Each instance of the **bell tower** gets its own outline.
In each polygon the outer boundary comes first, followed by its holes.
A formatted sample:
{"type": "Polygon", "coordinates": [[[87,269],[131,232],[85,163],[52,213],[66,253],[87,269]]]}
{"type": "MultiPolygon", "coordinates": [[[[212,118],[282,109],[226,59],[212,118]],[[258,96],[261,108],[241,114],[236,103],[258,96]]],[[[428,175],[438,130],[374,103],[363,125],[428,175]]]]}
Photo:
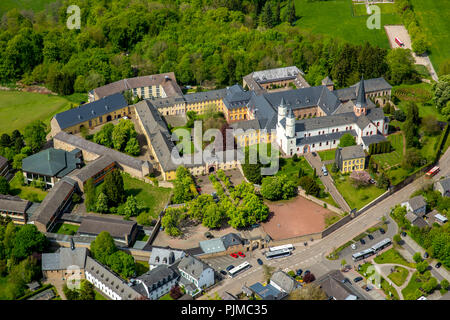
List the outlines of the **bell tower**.
{"type": "Polygon", "coordinates": [[[356,116],[366,115],[367,111],[367,102],[365,94],[364,79],[362,76],[358,89],[356,103],[354,107],[354,112],[356,116]]]}

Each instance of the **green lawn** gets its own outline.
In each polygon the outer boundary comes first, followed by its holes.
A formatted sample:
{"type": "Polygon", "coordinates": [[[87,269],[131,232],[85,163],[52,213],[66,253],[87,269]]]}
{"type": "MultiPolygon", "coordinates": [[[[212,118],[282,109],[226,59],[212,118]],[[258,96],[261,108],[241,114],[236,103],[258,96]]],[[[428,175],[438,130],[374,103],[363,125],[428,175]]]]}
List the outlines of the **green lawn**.
{"type": "Polygon", "coordinates": [[[395,134],[389,135],[387,139],[391,142],[391,144],[393,151],[389,153],[379,154],[373,155],[373,157],[378,164],[384,169],[395,166],[401,164],[403,157],[403,134],[401,133],[399,134],[395,134]]]}
{"type": "Polygon", "coordinates": [[[95,294],[95,300],[109,300],[101,294],[96,290],[94,290],[95,294]]]}
{"type": "Polygon", "coordinates": [[[174,300],[170,295],[170,293],[167,293],[167,294],[159,298],[159,300],[174,300]]]}
{"type": "Polygon", "coordinates": [[[409,273],[409,271],[403,267],[395,266],[394,268],[394,272],[391,273],[388,277],[392,282],[398,286],[399,286],[403,285],[407,278],[409,273]]]}
{"type": "Polygon", "coordinates": [[[439,72],[440,64],[445,60],[450,58],[450,1],[422,0],[411,0],[417,20],[431,45],[430,58],[436,71],[439,72]]]}
{"type": "Polygon", "coordinates": [[[330,149],[332,150],[319,151],[318,153],[322,161],[326,161],[333,160],[335,159],[335,155],[336,149],[330,149]]]}
{"type": "Polygon", "coordinates": [[[379,188],[375,185],[371,185],[364,187],[359,188],[355,188],[352,184],[351,180],[350,175],[343,175],[340,173],[331,173],[331,165],[328,165],[328,171],[332,174],[335,185],[338,190],[351,208],[360,209],[372,201],[385,192],[385,190],[379,188]]]}
{"type": "Polygon", "coordinates": [[[373,259],[378,264],[398,264],[410,267],[415,267],[415,264],[413,263],[408,262],[398,251],[392,248],[373,259]]]}
{"type": "Polygon", "coordinates": [[[382,8],[381,21],[381,29],[368,29],[366,23],[368,17],[358,10],[357,15],[353,15],[353,8],[351,0],[319,1],[311,2],[307,0],[295,0],[296,12],[299,18],[296,23],[301,29],[310,31],[314,33],[328,35],[356,44],[363,44],[368,41],[373,45],[377,45],[384,48],[389,48],[389,42],[384,30],[384,25],[401,23],[400,17],[396,14],[382,13],[389,9],[382,8]]]}
{"type": "Polygon", "coordinates": [[[424,283],[428,281],[431,277],[429,272],[425,272],[424,274],[420,274],[417,270],[411,278],[410,281],[406,287],[402,290],[402,295],[403,293],[404,300],[416,300],[421,296],[427,296],[427,293],[419,289],[423,286],[424,283]]]}
{"type": "Polygon", "coordinates": [[[58,223],[54,228],[52,231],[53,233],[69,235],[73,235],[76,233],[79,228],[79,226],[65,223],[58,223]]]}
{"type": "Polygon", "coordinates": [[[32,10],[36,12],[45,9],[46,5],[50,3],[55,2],[55,0],[3,0],[1,1],[0,2],[0,16],[4,14],[7,11],[16,8],[20,11],[25,10],[32,10]]]}
{"type": "MultiPolygon", "coordinates": [[[[364,3],[353,3],[353,14],[356,16],[365,16],[367,17],[368,15],[366,7],[364,3]]],[[[380,8],[381,14],[394,14],[396,13],[395,6],[393,3],[386,3],[384,4],[375,4],[380,8]]]]}
{"type": "MultiPolygon", "coordinates": [[[[399,300],[399,296],[397,290],[396,292],[395,288],[390,285],[384,278],[380,276],[381,286],[381,288],[387,297],[391,300],[399,300]]],[[[366,263],[361,266],[361,270],[359,271],[358,272],[367,279],[368,278],[376,271],[372,269],[372,271],[373,272],[367,273],[367,269],[373,265],[370,263],[366,263]]]]}
{"type": "Polygon", "coordinates": [[[41,189],[29,186],[22,186],[19,181],[15,176],[10,182],[11,191],[9,192],[13,195],[19,196],[20,198],[28,200],[34,202],[42,202],[45,197],[47,194],[47,192],[42,190],[41,189]]]}
{"type": "MultiPolygon", "coordinates": [[[[158,214],[162,211],[170,196],[171,190],[170,188],[163,188],[154,186],[132,177],[129,174],[123,173],[124,186],[125,192],[127,197],[131,195],[135,196],[137,200],[141,202],[144,206],[143,213],[151,214],[150,217],[157,218],[158,214]]],[[[117,212],[120,212],[124,205],[120,205],[117,212]]]]}
{"type": "Polygon", "coordinates": [[[55,114],[69,109],[72,102],[63,97],[50,95],[46,95],[35,93],[12,91],[0,91],[0,133],[11,133],[13,130],[17,129],[21,131],[29,124],[37,120],[42,120],[48,127],[51,119],[55,114]]]}
{"type": "MultiPolygon", "coordinates": [[[[304,157],[298,157],[298,161],[294,161],[293,158],[280,158],[280,168],[276,175],[284,174],[291,180],[298,185],[300,179],[298,176],[299,169],[302,168],[304,173],[312,177],[313,173],[313,168],[309,164],[304,157]]],[[[316,181],[319,186],[321,190],[320,194],[318,198],[338,208],[340,207],[334,200],[329,193],[324,192],[324,186],[319,177],[317,177],[316,181]]]]}

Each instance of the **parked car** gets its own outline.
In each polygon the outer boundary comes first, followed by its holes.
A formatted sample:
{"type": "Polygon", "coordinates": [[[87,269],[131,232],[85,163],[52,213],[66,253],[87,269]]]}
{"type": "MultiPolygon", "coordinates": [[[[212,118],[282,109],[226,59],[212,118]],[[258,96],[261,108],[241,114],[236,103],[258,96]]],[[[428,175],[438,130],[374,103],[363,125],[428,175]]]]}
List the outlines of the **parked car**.
{"type": "Polygon", "coordinates": [[[439,262],[435,265],[436,268],[440,268],[442,264],[443,263],[439,262]]]}
{"type": "Polygon", "coordinates": [[[234,268],[234,265],[230,265],[225,269],[228,271],[229,271],[234,268]]]}
{"type": "Polygon", "coordinates": [[[227,275],[227,272],[225,270],[221,270],[220,273],[223,275],[227,275]]]}
{"type": "Polygon", "coordinates": [[[239,251],[238,254],[240,257],[245,257],[245,254],[239,251]]]}
{"type": "Polygon", "coordinates": [[[356,283],[359,282],[363,280],[363,277],[356,277],[356,279],[355,277],[353,281],[356,283]]]}
{"type": "Polygon", "coordinates": [[[401,235],[404,237],[407,235],[406,232],[402,232],[401,235]]]}
{"type": "Polygon", "coordinates": [[[363,245],[366,243],[364,239],[360,239],[360,243],[363,245]]]}
{"type": "Polygon", "coordinates": [[[304,273],[305,276],[310,273],[311,273],[310,270],[306,270],[304,273]]]}
{"type": "Polygon", "coordinates": [[[371,241],[372,240],[375,238],[370,234],[369,233],[368,237],[371,241]]]}
{"type": "Polygon", "coordinates": [[[356,250],[357,247],[355,243],[353,243],[352,245],[351,243],[351,248],[354,250],[356,250]]]}
{"type": "Polygon", "coordinates": [[[258,258],[257,261],[257,262],[259,265],[263,265],[263,261],[262,260],[258,258]]]}
{"type": "Polygon", "coordinates": [[[199,187],[196,188],[196,189],[198,193],[201,193],[202,189],[199,187]]]}
{"type": "Polygon", "coordinates": [[[326,176],[328,175],[328,172],[325,166],[322,166],[322,171],[325,177],[326,176]]]}
{"type": "Polygon", "coordinates": [[[426,251],[424,254],[424,258],[426,259],[429,258],[429,255],[426,251]]]}
{"type": "Polygon", "coordinates": [[[315,158],[317,155],[317,153],[316,152],[312,152],[312,154],[315,158]]]}
{"type": "Polygon", "coordinates": [[[301,276],[303,272],[303,270],[302,269],[298,269],[296,272],[297,277],[298,276],[301,276]]]}
{"type": "Polygon", "coordinates": [[[238,255],[235,253],[231,253],[230,256],[234,258],[238,258],[238,255]]]}
{"type": "Polygon", "coordinates": [[[364,287],[366,288],[364,288],[366,292],[368,292],[372,290],[372,286],[368,285],[366,286],[364,287]]]}
{"type": "Polygon", "coordinates": [[[381,234],[385,234],[385,230],[382,228],[379,229],[379,230],[381,234]]]}
{"type": "Polygon", "coordinates": [[[346,277],[340,282],[344,283],[348,282],[347,283],[351,284],[351,281],[347,278],[346,277]]]}

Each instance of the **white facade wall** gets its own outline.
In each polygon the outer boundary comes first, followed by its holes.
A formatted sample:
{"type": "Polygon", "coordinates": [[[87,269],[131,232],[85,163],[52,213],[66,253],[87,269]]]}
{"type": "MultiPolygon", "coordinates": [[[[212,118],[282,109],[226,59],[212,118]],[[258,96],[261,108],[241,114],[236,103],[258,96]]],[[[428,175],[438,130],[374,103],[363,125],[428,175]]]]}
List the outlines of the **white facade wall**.
{"type": "Polygon", "coordinates": [[[122,298],[98,279],[92,274],[90,272],[86,271],[85,273],[86,279],[87,280],[91,283],[98,289],[110,298],[110,299],[115,300],[122,300],[122,298]]]}

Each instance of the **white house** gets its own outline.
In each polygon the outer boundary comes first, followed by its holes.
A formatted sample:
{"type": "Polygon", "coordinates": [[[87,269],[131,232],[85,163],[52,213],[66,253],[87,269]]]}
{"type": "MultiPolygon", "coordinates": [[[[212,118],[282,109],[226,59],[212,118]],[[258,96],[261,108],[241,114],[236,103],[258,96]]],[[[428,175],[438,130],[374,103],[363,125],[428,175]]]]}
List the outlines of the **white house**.
{"type": "Polygon", "coordinates": [[[201,261],[197,259],[192,256],[188,256],[183,258],[180,262],[178,266],[179,271],[181,276],[180,283],[185,289],[187,294],[194,296],[199,293],[203,289],[208,288],[214,284],[214,270],[210,267],[201,261]]]}

